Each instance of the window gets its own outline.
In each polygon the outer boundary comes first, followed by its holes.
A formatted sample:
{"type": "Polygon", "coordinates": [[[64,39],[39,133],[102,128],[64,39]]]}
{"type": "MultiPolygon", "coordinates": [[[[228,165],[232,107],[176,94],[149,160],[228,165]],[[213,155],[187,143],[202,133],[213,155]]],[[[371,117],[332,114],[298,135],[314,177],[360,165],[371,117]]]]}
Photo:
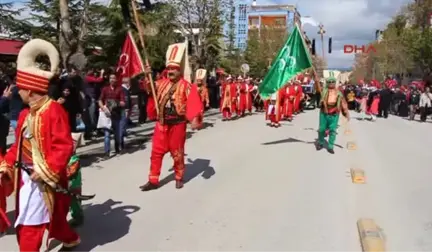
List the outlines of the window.
{"type": "Polygon", "coordinates": [[[246,21],[247,19],[247,5],[243,4],[240,4],[239,7],[239,20],[242,21],[246,21]]]}
{"type": "Polygon", "coordinates": [[[250,19],[249,20],[249,25],[254,26],[258,26],[259,24],[259,18],[252,18],[250,19]]]}
{"type": "Polygon", "coordinates": [[[246,34],[246,29],[239,29],[238,34],[246,34]]]}

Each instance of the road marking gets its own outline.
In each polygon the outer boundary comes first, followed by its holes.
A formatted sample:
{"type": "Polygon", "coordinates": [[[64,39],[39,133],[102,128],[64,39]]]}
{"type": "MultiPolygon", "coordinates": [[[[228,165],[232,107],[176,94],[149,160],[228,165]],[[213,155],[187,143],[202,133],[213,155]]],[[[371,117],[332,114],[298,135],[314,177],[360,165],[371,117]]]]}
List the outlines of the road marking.
{"type": "Polygon", "coordinates": [[[357,148],[357,146],[355,142],[351,141],[349,141],[348,143],[347,141],[347,146],[346,146],[348,150],[356,150],[357,148]]]}
{"type": "Polygon", "coordinates": [[[351,178],[353,183],[356,184],[365,184],[365,172],[361,169],[357,169],[351,168],[351,178]]]}
{"type": "Polygon", "coordinates": [[[357,224],[358,230],[363,252],[381,252],[386,251],[385,244],[385,238],[383,234],[382,229],[377,225],[373,219],[358,219],[357,224]]]}

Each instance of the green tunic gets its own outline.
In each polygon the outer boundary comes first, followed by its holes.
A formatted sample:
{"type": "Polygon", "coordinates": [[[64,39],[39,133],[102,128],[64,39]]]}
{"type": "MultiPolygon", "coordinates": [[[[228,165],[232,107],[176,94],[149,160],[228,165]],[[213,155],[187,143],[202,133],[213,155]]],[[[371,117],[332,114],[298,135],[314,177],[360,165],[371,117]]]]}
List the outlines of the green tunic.
{"type": "MultiPolygon", "coordinates": [[[[69,186],[69,190],[73,191],[77,193],[81,193],[82,185],[81,169],[80,165],[80,161],[78,155],[74,154],[71,158],[68,164],[68,172],[69,186]]],[[[71,205],[70,209],[72,218],[75,219],[82,219],[83,215],[83,213],[82,206],[80,201],[74,198],[72,198],[71,205]]]]}
{"type": "MultiPolygon", "coordinates": [[[[322,91],[321,102],[321,109],[319,117],[318,141],[319,145],[324,145],[325,141],[326,133],[327,129],[329,132],[328,149],[333,149],[336,138],[339,118],[339,112],[331,114],[328,114],[325,110],[323,104],[325,102],[327,102],[328,94],[328,89],[326,88],[322,91]]],[[[339,111],[343,95],[339,90],[338,95],[337,101],[335,106],[339,111]]]]}

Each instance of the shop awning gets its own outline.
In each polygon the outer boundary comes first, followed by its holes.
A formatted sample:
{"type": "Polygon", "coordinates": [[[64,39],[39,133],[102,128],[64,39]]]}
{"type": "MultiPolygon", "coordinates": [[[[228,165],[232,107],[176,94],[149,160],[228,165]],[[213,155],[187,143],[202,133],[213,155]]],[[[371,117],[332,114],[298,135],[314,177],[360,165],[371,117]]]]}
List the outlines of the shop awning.
{"type": "Polygon", "coordinates": [[[0,39],[0,55],[18,55],[19,52],[21,47],[24,45],[24,42],[22,41],[6,39],[0,39]]]}

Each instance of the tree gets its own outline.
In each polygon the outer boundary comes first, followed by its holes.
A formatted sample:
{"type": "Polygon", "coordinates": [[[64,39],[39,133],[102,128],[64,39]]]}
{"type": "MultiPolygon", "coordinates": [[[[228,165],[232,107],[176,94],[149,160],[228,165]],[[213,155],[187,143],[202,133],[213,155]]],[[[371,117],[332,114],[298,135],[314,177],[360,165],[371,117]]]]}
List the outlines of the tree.
{"type": "Polygon", "coordinates": [[[272,62],[275,58],[277,54],[284,44],[287,38],[287,34],[286,29],[275,27],[266,27],[264,26],[259,29],[249,30],[247,45],[246,49],[244,53],[245,59],[249,65],[251,69],[250,74],[255,77],[263,77],[268,70],[272,62]]]}
{"type": "Polygon", "coordinates": [[[261,47],[261,52],[264,58],[271,60],[273,60],[276,56],[279,51],[282,47],[287,39],[288,34],[285,27],[283,28],[262,26],[259,32],[261,47]]]}
{"type": "Polygon", "coordinates": [[[10,32],[11,28],[15,27],[19,24],[19,20],[16,19],[16,16],[22,11],[21,7],[20,9],[16,9],[13,3],[14,2],[7,2],[5,3],[0,3],[0,33],[5,33],[10,32]]]}
{"type": "Polygon", "coordinates": [[[85,0],[55,0],[51,1],[37,0],[30,0],[26,6],[30,13],[30,17],[22,20],[18,26],[14,27],[12,31],[14,35],[25,39],[29,39],[34,37],[44,39],[49,41],[58,47],[61,55],[63,68],[69,65],[69,58],[77,52],[84,53],[89,36],[97,35],[99,32],[101,16],[96,12],[92,13],[91,11],[103,7],[95,1],[85,0]]]}
{"type": "Polygon", "coordinates": [[[319,77],[323,77],[323,70],[326,69],[327,69],[327,62],[321,56],[317,55],[313,55],[312,58],[312,64],[317,73],[319,77]]]}
{"type": "Polygon", "coordinates": [[[403,6],[400,11],[387,26],[384,32],[382,41],[374,44],[377,52],[357,58],[355,70],[353,75],[362,75],[366,78],[375,78],[379,80],[384,78],[387,74],[400,74],[404,75],[417,72],[427,75],[432,71],[432,46],[430,42],[432,38],[432,32],[430,28],[430,14],[432,10],[432,0],[423,0],[403,6]],[[360,74],[360,70],[365,72],[360,74]]]}
{"type": "Polygon", "coordinates": [[[211,1],[207,0],[173,0],[169,2],[176,7],[178,14],[174,17],[180,26],[183,33],[189,37],[193,46],[191,55],[192,69],[195,70],[199,67],[208,65],[207,63],[209,52],[215,48],[220,48],[220,44],[223,37],[223,33],[222,29],[223,25],[223,16],[220,9],[226,9],[227,5],[227,0],[215,0],[211,1]],[[197,34],[193,31],[197,29],[199,31],[197,34]]]}
{"type": "Polygon", "coordinates": [[[245,60],[250,66],[250,71],[249,75],[258,78],[263,78],[267,70],[268,64],[266,58],[262,57],[262,44],[260,40],[259,32],[256,28],[256,30],[250,30],[247,42],[247,46],[244,54],[245,60]]]}

